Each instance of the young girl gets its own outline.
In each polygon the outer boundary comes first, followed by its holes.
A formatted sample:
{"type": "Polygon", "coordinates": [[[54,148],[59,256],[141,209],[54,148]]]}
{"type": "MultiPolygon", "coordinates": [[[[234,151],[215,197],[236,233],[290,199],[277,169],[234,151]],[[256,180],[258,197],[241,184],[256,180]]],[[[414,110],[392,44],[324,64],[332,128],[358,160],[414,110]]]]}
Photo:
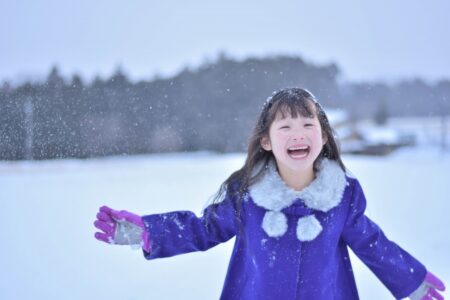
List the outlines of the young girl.
{"type": "Polygon", "coordinates": [[[162,258],[195,251],[204,251],[236,236],[235,243],[223,289],[221,299],[337,299],[348,300],[359,299],[347,246],[368,266],[397,299],[408,297],[412,299],[444,299],[436,290],[445,290],[444,284],[408,253],[386,237],[381,229],[365,215],[366,200],[359,182],[347,173],[339,152],[332,129],[322,108],[312,94],[301,88],[287,88],[279,91],[266,101],[249,142],[247,158],[243,167],[232,174],[221,186],[213,202],[205,208],[200,218],[190,211],[180,211],[142,216],[125,211],[117,211],[105,206],[100,208],[95,225],[101,232],[95,234],[96,239],[113,244],[136,244],[142,246],[145,258],[150,259],[162,258]]]}

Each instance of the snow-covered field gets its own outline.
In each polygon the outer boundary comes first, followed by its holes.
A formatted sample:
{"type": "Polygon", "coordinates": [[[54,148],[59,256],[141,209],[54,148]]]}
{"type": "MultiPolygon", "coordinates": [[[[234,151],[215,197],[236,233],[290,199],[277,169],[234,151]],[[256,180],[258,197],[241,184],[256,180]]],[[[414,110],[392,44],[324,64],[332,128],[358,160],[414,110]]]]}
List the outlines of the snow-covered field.
{"type": "MultiPolygon", "coordinates": [[[[0,162],[0,242],[0,299],[111,299],[217,299],[220,294],[234,239],[205,252],[189,254],[147,262],[139,251],[133,251],[129,247],[106,245],[95,240],[93,222],[99,206],[106,204],[114,208],[127,210],[142,214],[179,210],[191,210],[199,214],[205,203],[226,177],[243,163],[244,154],[191,153],[122,157],[87,160],[65,160],[41,162],[0,162]]],[[[389,237],[415,256],[450,286],[450,277],[450,154],[441,154],[438,149],[416,148],[398,151],[389,157],[343,156],[348,168],[359,178],[368,199],[367,214],[381,226],[389,237]]],[[[353,256],[353,262],[362,300],[394,299],[372,273],[353,256]]]]}

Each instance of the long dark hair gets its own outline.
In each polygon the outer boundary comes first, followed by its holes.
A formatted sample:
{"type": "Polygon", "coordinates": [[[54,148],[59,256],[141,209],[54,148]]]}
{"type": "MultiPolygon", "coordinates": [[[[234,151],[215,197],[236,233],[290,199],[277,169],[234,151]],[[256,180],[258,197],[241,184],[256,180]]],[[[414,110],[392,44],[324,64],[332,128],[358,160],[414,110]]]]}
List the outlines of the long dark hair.
{"type": "Polygon", "coordinates": [[[249,140],[246,160],[242,168],[231,174],[221,185],[218,191],[213,199],[212,204],[218,204],[226,193],[230,193],[238,199],[235,204],[237,217],[240,221],[240,209],[245,194],[249,186],[256,182],[263,174],[270,160],[274,159],[272,151],[265,151],[261,146],[261,139],[269,134],[269,130],[272,123],[279,114],[283,117],[290,116],[295,119],[297,116],[310,117],[317,116],[321,126],[323,138],[327,141],[313,166],[315,173],[318,169],[318,164],[322,158],[326,158],[336,161],[344,172],[346,169],[340,157],[340,152],[335,139],[335,134],[323,109],[313,94],[305,89],[295,88],[285,88],[276,92],[266,100],[249,140]],[[255,165],[263,164],[258,172],[254,172],[255,165]]]}

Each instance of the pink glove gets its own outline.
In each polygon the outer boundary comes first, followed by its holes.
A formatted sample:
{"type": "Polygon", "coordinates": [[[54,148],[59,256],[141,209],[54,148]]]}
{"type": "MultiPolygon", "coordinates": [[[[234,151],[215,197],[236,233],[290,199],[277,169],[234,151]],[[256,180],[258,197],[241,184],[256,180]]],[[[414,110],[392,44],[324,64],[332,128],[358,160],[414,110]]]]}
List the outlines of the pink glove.
{"type": "Polygon", "coordinates": [[[409,296],[410,299],[415,300],[431,300],[435,299],[442,300],[445,298],[437,292],[436,289],[441,291],[445,291],[445,286],[443,282],[430,272],[429,271],[426,275],[425,279],[418,289],[409,296]]]}
{"type": "Polygon", "coordinates": [[[101,230],[102,232],[95,232],[95,238],[99,240],[110,244],[129,245],[133,246],[138,245],[142,247],[146,252],[150,252],[150,244],[147,232],[146,232],[144,223],[141,217],[137,215],[124,210],[120,211],[114,210],[106,206],[102,206],[97,214],[97,219],[94,223],[95,227],[101,230]]]}

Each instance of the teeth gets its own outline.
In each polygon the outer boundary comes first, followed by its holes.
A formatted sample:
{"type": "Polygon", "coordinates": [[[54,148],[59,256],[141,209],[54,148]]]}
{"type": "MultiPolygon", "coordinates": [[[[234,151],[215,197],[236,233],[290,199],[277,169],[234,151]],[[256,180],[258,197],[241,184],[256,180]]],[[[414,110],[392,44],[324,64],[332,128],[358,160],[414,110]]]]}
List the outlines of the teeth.
{"type": "Polygon", "coordinates": [[[303,146],[301,147],[295,147],[289,148],[287,149],[291,151],[296,150],[305,150],[309,148],[308,146],[303,146]]]}

